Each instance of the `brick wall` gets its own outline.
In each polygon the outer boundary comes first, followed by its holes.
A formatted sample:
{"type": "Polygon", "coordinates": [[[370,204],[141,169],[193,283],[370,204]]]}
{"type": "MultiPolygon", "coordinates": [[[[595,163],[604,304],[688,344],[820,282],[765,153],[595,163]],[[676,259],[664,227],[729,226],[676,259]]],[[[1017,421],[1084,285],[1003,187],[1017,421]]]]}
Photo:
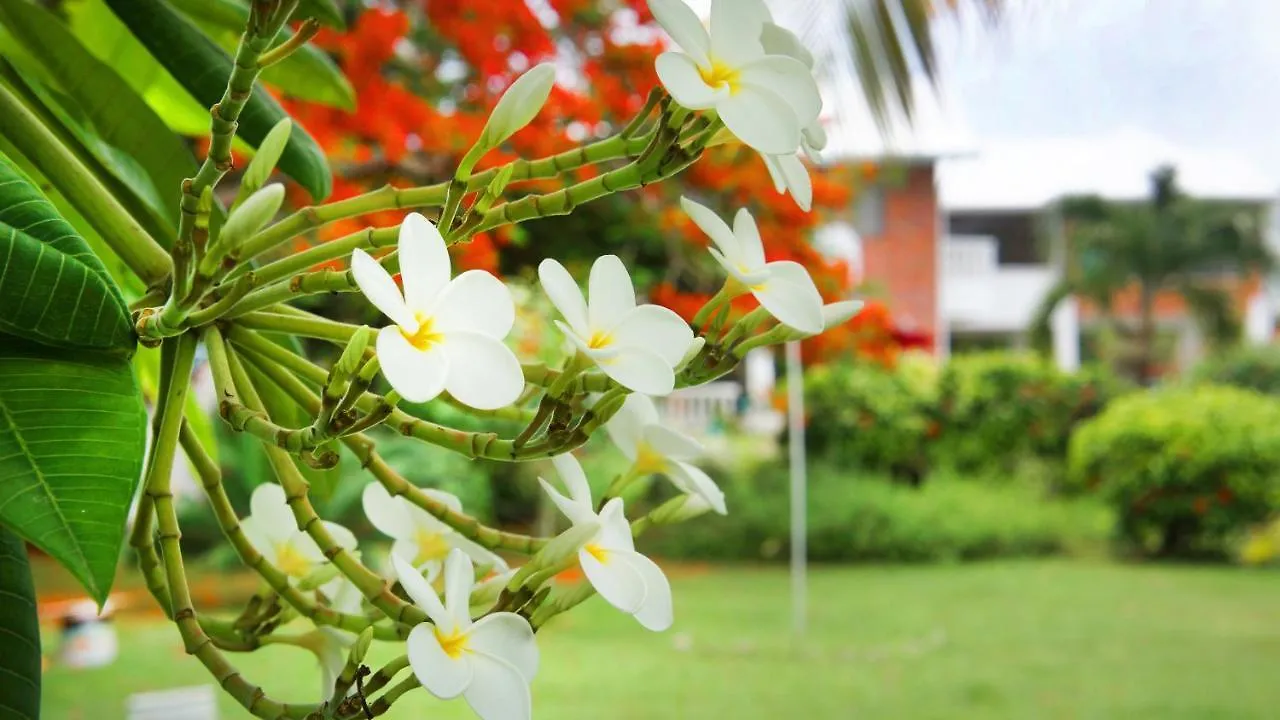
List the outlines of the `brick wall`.
{"type": "Polygon", "coordinates": [[[938,326],[938,287],[940,281],[938,263],[939,219],[933,167],[930,163],[907,167],[903,180],[885,186],[883,233],[876,235],[864,235],[862,239],[864,279],[869,285],[885,292],[895,319],[904,329],[923,331],[936,338],[938,326]]]}

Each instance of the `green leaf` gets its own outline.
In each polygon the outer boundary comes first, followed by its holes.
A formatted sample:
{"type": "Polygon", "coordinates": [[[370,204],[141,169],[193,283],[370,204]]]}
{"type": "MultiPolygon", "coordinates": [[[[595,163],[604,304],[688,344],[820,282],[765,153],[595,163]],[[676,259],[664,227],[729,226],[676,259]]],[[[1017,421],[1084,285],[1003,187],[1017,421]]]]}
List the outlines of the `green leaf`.
{"type": "Polygon", "coordinates": [[[237,195],[232,205],[233,210],[246,199],[263,186],[273,171],[288,140],[292,127],[292,121],[287,118],[278,123],[268,134],[251,160],[242,176],[237,195]]]}
{"type": "Polygon", "coordinates": [[[34,589],[24,541],[20,537],[0,526],[0,635],[3,639],[4,652],[0,652],[0,686],[0,715],[15,720],[37,720],[40,708],[41,660],[39,628],[34,589]]]}
{"type": "MultiPolygon", "coordinates": [[[[127,167],[131,161],[142,169],[150,192],[142,196],[175,228],[179,217],[180,187],[183,179],[194,174],[197,165],[186,145],[127,83],[108,65],[94,57],[56,17],[44,10],[23,0],[0,0],[0,19],[11,31],[14,37],[56,83],[61,92],[73,100],[84,119],[80,134],[99,139],[112,151],[108,168],[127,167]]],[[[138,178],[120,178],[129,186],[138,187],[138,178]]],[[[106,151],[90,146],[96,155],[106,151]]]]}
{"type": "MultiPolygon", "coordinates": [[[[107,4],[160,63],[200,102],[211,106],[220,100],[233,69],[233,60],[208,37],[161,0],[106,0],[107,4]]],[[[322,150],[302,127],[297,127],[291,135],[280,161],[280,169],[305,187],[316,201],[323,200],[331,191],[332,175],[322,150]]],[[[256,147],[274,126],[287,115],[277,102],[257,86],[240,114],[238,134],[256,147]]]]}
{"type": "Polygon", "coordinates": [[[294,20],[310,18],[314,18],[322,24],[339,29],[346,29],[346,22],[342,12],[333,0],[300,0],[293,16],[294,20]]]}
{"type": "Polygon", "coordinates": [[[12,165],[5,161],[0,162],[0,255],[6,259],[0,265],[0,330],[51,345],[131,352],[136,343],[127,306],[104,267],[75,229],[58,214],[51,203],[12,165]]]}
{"type": "Polygon", "coordinates": [[[128,359],[121,355],[69,351],[39,345],[13,336],[0,338],[0,522],[62,563],[100,605],[108,597],[123,539],[126,515],[142,470],[146,416],[128,359]]]}
{"type": "MultiPolygon", "coordinates": [[[[304,45],[283,60],[265,69],[260,77],[263,82],[279,89],[289,96],[350,111],[355,109],[355,91],[327,53],[312,45],[304,45]]],[[[170,0],[172,4],[229,53],[234,53],[249,16],[248,6],[237,0],[170,0]]],[[[278,37],[279,42],[291,37],[293,32],[285,27],[278,37]]]]}

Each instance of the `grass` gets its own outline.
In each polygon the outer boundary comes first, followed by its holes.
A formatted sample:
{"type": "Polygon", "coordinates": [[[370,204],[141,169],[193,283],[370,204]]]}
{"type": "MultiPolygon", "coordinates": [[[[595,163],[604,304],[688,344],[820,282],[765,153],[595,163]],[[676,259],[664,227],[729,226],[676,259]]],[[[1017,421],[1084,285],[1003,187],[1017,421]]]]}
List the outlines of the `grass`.
{"type": "MultiPolygon", "coordinates": [[[[1280,710],[1280,601],[1280,574],[1217,567],[1127,566],[1096,562],[1054,560],[933,566],[814,568],[810,576],[810,631],[806,641],[794,644],[788,636],[788,581],[784,569],[732,568],[675,577],[677,627],[665,634],[650,634],[596,599],[550,626],[539,636],[544,665],[534,685],[535,715],[556,720],[671,718],[1159,718],[1274,718],[1280,710]]],[[[182,655],[175,630],[165,624],[134,620],[121,624],[121,658],[110,668],[77,671],[52,666],[45,678],[45,717],[66,720],[122,719],[124,698],[132,692],[208,682],[197,662],[182,655]]],[[[273,647],[235,661],[276,698],[305,700],[318,694],[312,659],[300,649],[273,647]]],[[[390,717],[473,718],[461,701],[442,703],[417,690],[390,717]]],[[[233,703],[223,702],[223,719],[245,716],[233,703]]]]}

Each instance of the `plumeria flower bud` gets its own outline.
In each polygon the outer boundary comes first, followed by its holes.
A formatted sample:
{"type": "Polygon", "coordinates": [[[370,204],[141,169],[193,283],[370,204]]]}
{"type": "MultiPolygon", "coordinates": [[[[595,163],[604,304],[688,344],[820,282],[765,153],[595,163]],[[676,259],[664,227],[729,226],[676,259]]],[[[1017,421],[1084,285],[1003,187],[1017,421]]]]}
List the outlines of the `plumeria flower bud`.
{"type": "Polygon", "coordinates": [[[539,278],[544,291],[566,321],[555,323],[577,348],[600,367],[611,379],[632,390],[652,395],[666,395],[674,389],[674,368],[683,357],[693,339],[693,333],[685,321],[668,308],[649,304],[637,306],[632,281],[620,259],[612,254],[597,258],[591,270],[589,282],[589,303],[567,270],[555,260],[545,259],[539,266],[539,278]]]}
{"type": "Polygon", "coordinates": [[[514,325],[515,311],[509,289],[493,275],[479,270],[466,271],[451,280],[451,265],[445,242],[435,226],[419,213],[410,213],[400,227],[399,248],[403,295],[388,272],[363,250],[354,250],[351,267],[356,283],[368,300],[396,323],[380,330],[375,345],[383,374],[395,390],[408,402],[427,402],[446,390],[462,404],[481,410],[492,410],[514,403],[524,388],[524,377],[517,357],[502,341],[514,325]]]}
{"type": "Polygon", "coordinates": [[[498,101],[485,126],[478,144],[487,149],[497,148],[512,135],[530,123],[545,104],[555,83],[555,66],[551,63],[542,63],[529,70],[516,79],[498,101]]]}
{"type": "Polygon", "coordinates": [[[732,279],[747,289],[771,315],[783,324],[802,333],[817,334],[823,330],[822,298],[807,270],[801,264],[791,261],[766,262],[761,238],[753,217],[743,208],[737,212],[732,229],[713,211],[687,198],[681,197],[681,206],[700,229],[710,237],[716,247],[708,249],[732,279]]]}
{"type": "MultiPolygon", "coordinates": [[[[295,582],[302,580],[327,561],[322,551],[309,535],[298,529],[293,513],[287,503],[285,492],[279,485],[268,483],[256,487],[250,498],[250,514],[241,521],[241,528],[250,542],[268,561],[295,582]]],[[[357,546],[356,538],[349,530],[335,523],[324,521],[324,525],[339,546],[347,550],[354,550],[357,546]]]]}
{"type": "Polygon", "coordinates": [[[491,613],[473,623],[470,614],[474,569],[470,558],[460,550],[453,549],[444,564],[444,602],[429,583],[398,555],[392,555],[402,587],[414,603],[424,610],[432,622],[414,626],[406,642],[408,658],[413,672],[423,687],[440,699],[452,699],[461,695],[482,720],[527,720],[532,715],[529,685],[538,671],[539,656],[532,629],[526,619],[512,612],[491,613]]]}
{"type": "Polygon", "coordinates": [[[597,525],[595,535],[578,550],[578,560],[583,573],[596,591],[608,602],[624,612],[633,615],[646,630],[661,631],[669,628],[673,621],[672,597],[669,582],[659,567],[651,560],[635,551],[631,529],[625,517],[621,498],[613,498],[607,502],[598,514],[594,510],[586,477],[578,461],[568,453],[551,459],[569,494],[567,498],[540,477],[540,484],[564,515],[575,525],[597,525]]]}
{"type": "MultiPolygon", "coordinates": [[[[503,572],[507,570],[507,563],[492,552],[458,533],[423,509],[403,497],[393,496],[379,482],[367,484],[362,495],[363,508],[372,525],[382,533],[394,539],[392,554],[406,561],[419,573],[425,573],[428,581],[433,581],[443,570],[444,562],[451,550],[460,549],[476,562],[503,572]]],[[[440,502],[456,512],[462,512],[462,505],[459,498],[449,493],[434,489],[422,489],[423,493],[440,502]]]]}
{"type": "Polygon", "coordinates": [[[817,118],[823,105],[811,70],[793,57],[767,54],[761,40],[765,19],[759,12],[744,12],[738,0],[712,0],[709,34],[690,8],[681,0],[649,0],[648,5],[656,20],[664,28],[683,52],[665,52],[655,60],[658,78],[677,103],[692,110],[714,109],[727,128],[746,144],[764,154],[792,153],[800,146],[801,130],[817,118]]]}
{"type": "Polygon", "coordinates": [[[622,407],[606,424],[606,430],[611,440],[632,463],[636,471],[646,474],[663,474],[682,492],[699,496],[720,515],[726,514],[724,494],[706,473],[689,462],[703,455],[706,451],[697,441],[662,424],[655,405],[649,397],[638,393],[628,395],[622,407]]]}
{"type": "Polygon", "coordinates": [[[285,188],[281,183],[273,183],[260,189],[251,195],[231,212],[219,232],[218,242],[222,247],[229,248],[237,247],[273,219],[283,203],[285,188]]]}

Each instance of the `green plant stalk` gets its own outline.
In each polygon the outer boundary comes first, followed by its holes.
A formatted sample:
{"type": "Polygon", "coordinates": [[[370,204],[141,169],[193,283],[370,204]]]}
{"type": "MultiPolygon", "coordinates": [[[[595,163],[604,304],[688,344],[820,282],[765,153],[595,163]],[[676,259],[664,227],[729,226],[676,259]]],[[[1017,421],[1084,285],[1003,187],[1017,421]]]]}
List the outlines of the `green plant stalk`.
{"type": "Polygon", "coordinates": [[[252,311],[236,318],[237,325],[258,330],[327,340],[339,344],[348,342],[359,330],[361,326],[329,320],[318,316],[288,315],[265,311],[252,311]]]}
{"type": "Polygon", "coordinates": [[[258,60],[259,68],[264,69],[282,61],[304,46],[317,34],[321,26],[315,18],[307,18],[294,34],[278,45],[263,53],[258,60]]]}
{"type": "Polygon", "coordinates": [[[400,655],[387,662],[384,666],[372,674],[367,682],[363,682],[363,689],[366,694],[370,694],[376,692],[390,683],[398,673],[409,667],[409,661],[407,655],[400,655]]]}
{"type": "MultiPolygon", "coordinates": [[[[397,188],[387,185],[365,194],[328,204],[303,208],[250,238],[234,258],[253,258],[301,234],[322,228],[336,221],[384,210],[436,207],[443,206],[449,182],[411,188],[397,188]]],[[[511,182],[550,178],[585,165],[637,155],[645,146],[648,138],[629,139],[616,136],[537,160],[518,160],[511,163],[513,168],[511,182]]],[[[494,168],[473,175],[466,186],[468,191],[481,190],[495,177],[501,168],[494,168]]],[[[398,226],[381,230],[399,231],[398,226]]]]}
{"type": "Polygon", "coordinates": [[[270,700],[260,688],[248,682],[225,658],[202,628],[192,604],[179,542],[181,535],[169,485],[196,346],[196,336],[186,335],[165,341],[168,381],[166,391],[158,405],[161,419],[153,443],[153,448],[145,477],[145,495],[151,499],[158,524],[158,537],[172,605],[167,610],[177,626],[187,654],[197,657],[223,688],[254,716],[261,718],[301,718],[314,711],[315,707],[291,706],[270,700]]]}
{"type": "MultiPolygon", "coordinates": [[[[360,563],[351,552],[338,544],[313,508],[308,498],[308,482],[302,475],[286,452],[278,447],[263,443],[268,460],[286,496],[287,502],[294,515],[298,529],[307,534],[314,540],[326,558],[336,566],[361,592],[372,604],[395,622],[413,625],[426,621],[425,612],[413,605],[405,602],[395,595],[387,581],[360,563]]],[[[245,405],[258,412],[265,413],[260,397],[236,355],[227,353],[234,387],[219,390],[224,397],[228,392],[241,395],[245,405]]]]}
{"type": "Polygon", "coordinates": [[[318,265],[349,256],[356,249],[373,249],[396,245],[398,239],[399,225],[382,228],[369,228],[317,245],[262,266],[255,272],[258,286],[266,285],[296,273],[305,271],[318,265]]]}
{"type": "MultiPolygon", "coordinates": [[[[502,531],[483,525],[474,517],[455,511],[426,493],[399,474],[376,452],[374,442],[363,435],[349,435],[341,438],[361,463],[393,496],[402,496],[467,538],[486,548],[507,550],[527,554],[534,554],[546,543],[546,539],[502,531]]],[[[312,413],[318,412],[321,406],[320,396],[282,366],[249,350],[243,354],[244,358],[302,407],[312,413]]]]}
{"type": "Polygon", "coordinates": [[[254,287],[256,277],[252,271],[236,280],[231,286],[227,294],[219,298],[214,302],[206,307],[189,314],[184,323],[185,328],[198,327],[222,317],[254,287]]]}
{"type": "Polygon", "coordinates": [[[190,460],[202,485],[223,535],[228,539],[242,563],[260,575],[270,588],[301,615],[315,624],[334,627],[356,633],[362,632],[366,627],[373,627],[376,638],[387,640],[405,639],[409,629],[402,626],[387,626],[372,622],[366,616],[341,613],[315,602],[291,584],[288,576],[268,561],[252,544],[243,532],[238,518],[223,487],[221,472],[189,425],[184,423],[180,436],[180,442],[185,453],[190,460]]]}
{"type": "MultiPolygon", "coordinates": [[[[485,458],[509,462],[552,457],[580,446],[589,438],[584,431],[576,431],[561,443],[532,445],[517,449],[512,440],[501,439],[496,433],[481,433],[458,430],[417,418],[397,409],[387,419],[387,425],[400,434],[451,450],[471,458],[485,458]]],[[[272,363],[277,363],[316,386],[321,386],[327,376],[327,371],[283,347],[269,341],[247,328],[232,323],[227,336],[239,347],[257,354],[272,363]]],[[[380,405],[385,404],[385,400],[376,394],[365,392],[357,400],[357,407],[365,412],[372,412],[380,405]]]]}
{"type": "Polygon", "coordinates": [[[309,428],[284,428],[271,421],[268,415],[263,411],[252,408],[239,401],[234,390],[234,375],[228,351],[221,334],[215,332],[204,335],[211,373],[218,391],[218,415],[235,431],[249,433],[264,443],[281,448],[294,455],[320,444],[309,428]]]}
{"type": "Polygon", "coordinates": [[[325,293],[350,292],[358,290],[350,270],[339,271],[328,269],[294,275],[288,282],[279,282],[251,292],[225,313],[225,317],[233,318],[280,303],[284,303],[305,295],[325,293]]]}
{"type": "Polygon", "coordinates": [[[74,155],[4,84],[0,82],[0,130],[22,153],[75,207],[117,256],[149,287],[159,284],[169,276],[172,265],[168,254],[74,155]]]}
{"type": "MultiPolygon", "coordinates": [[[[387,691],[369,706],[372,717],[380,716],[388,712],[393,704],[406,693],[420,686],[417,676],[411,675],[387,691]]],[[[356,718],[363,717],[363,710],[357,715],[348,715],[347,718],[356,718]]]]}
{"type": "Polygon", "coordinates": [[[590,179],[546,194],[532,194],[511,202],[504,203],[486,212],[473,231],[482,232],[501,225],[518,223],[533,219],[570,214],[578,206],[610,194],[641,187],[644,183],[663,179],[659,177],[647,179],[638,163],[634,162],[590,179]]]}
{"type": "MultiPolygon", "coordinates": [[[[576,376],[566,389],[570,390],[573,394],[604,392],[610,388],[612,382],[607,376],[600,372],[582,372],[576,376]]],[[[548,388],[555,384],[561,376],[561,371],[549,368],[542,364],[527,363],[522,365],[522,369],[526,383],[548,388]]]]}
{"type": "Polygon", "coordinates": [[[653,87],[647,95],[645,103],[637,113],[619,133],[619,137],[625,139],[630,138],[638,132],[642,125],[666,94],[664,89],[660,87],[653,87]]]}

